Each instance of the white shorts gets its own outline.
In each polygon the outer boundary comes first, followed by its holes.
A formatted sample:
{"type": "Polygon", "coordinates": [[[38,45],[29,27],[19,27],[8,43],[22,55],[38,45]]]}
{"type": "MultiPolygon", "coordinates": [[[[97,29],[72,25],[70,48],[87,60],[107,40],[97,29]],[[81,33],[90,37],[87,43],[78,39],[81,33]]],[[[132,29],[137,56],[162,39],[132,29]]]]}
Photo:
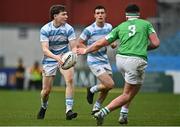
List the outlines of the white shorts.
{"type": "Polygon", "coordinates": [[[55,63],[51,64],[43,64],[43,74],[42,72],[43,76],[55,76],[57,71],[58,68],[59,70],[59,66],[58,63],[55,63]]]}
{"type": "Polygon", "coordinates": [[[144,80],[145,74],[145,69],[147,66],[147,61],[146,61],[143,59],[139,57],[130,56],[126,56],[117,54],[116,57],[116,65],[118,69],[119,70],[120,70],[124,78],[127,83],[135,85],[138,84],[142,84],[144,80]]]}
{"type": "Polygon", "coordinates": [[[97,77],[104,73],[112,74],[112,70],[110,64],[106,64],[102,65],[93,65],[89,66],[89,67],[93,74],[97,77]]]}

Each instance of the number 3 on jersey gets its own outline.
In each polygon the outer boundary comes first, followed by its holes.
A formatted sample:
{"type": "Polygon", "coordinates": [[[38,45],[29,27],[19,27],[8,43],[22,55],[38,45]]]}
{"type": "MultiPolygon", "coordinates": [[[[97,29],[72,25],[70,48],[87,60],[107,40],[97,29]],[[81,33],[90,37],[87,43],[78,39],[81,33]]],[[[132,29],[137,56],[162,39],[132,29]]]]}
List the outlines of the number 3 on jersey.
{"type": "Polygon", "coordinates": [[[136,32],[136,26],[134,25],[130,25],[129,27],[128,25],[129,33],[129,37],[134,36],[136,32]]]}

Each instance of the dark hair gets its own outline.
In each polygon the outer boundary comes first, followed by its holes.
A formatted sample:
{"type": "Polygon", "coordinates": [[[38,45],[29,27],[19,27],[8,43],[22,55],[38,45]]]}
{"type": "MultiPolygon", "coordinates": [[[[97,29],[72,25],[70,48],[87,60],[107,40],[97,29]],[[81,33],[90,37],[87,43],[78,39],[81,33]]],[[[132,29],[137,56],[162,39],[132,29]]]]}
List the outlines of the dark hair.
{"type": "Polygon", "coordinates": [[[49,10],[50,15],[50,19],[53,20],[54,19],[54,15],[57,14],[59,14],[61,12],[67,11],[66,10],[64,5],[54,5],[50,7],[50,12],[49,10]]]}
{"type": "Polygon", "coordinates": [[[130,4],[126,7],[125,12],[128,13],[139,13],[140,9],[139,8],[136,4],[130,4]]]}
{"type": "Polygon", "coordinates": [[[99,5],[94,8],[94,14],[96,10],[97,9],[104,9],[106,11],[105,7],[101,5],[99,5]]]}

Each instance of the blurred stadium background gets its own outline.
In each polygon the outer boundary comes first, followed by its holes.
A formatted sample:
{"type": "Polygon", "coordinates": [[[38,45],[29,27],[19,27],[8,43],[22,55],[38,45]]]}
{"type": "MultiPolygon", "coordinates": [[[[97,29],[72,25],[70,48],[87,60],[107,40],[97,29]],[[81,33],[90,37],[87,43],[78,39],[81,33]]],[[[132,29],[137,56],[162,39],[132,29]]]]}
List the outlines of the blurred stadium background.
{"type": "MultiPolygon", "coordinates": [[[[180,110],[180,77],[180,20],[179,16],[180,6],[180,0],[110,0],[112,1],[104,0],[32,0],[28,1],[24,0],[1,0],[0,3],[1,6],[0,11],[0,90],[0,95],[5,96],[4,89],[8,94],[10,89],[16,94],[20,94],[15,91],[16,87],[15,78],[15,72],[17,65],[18,58],[23,58],[25,69],[29,68],[36,61],[41,62],[42,54],[39,39],[39,31],[42,26],[49,21],[49,9],[52,4],[63,4],[67,6],[69,16],[68,21],[74,27],[78,37],[82,29],[94,21],[93,12],[94,7],[101,4],[107,8],[107,21],[115,27],[120,23],[125,20],[124,14],[124,10],[127,4],[131,3],[135,3],[141,7],[141,17],[150,21],[154,26],[161,40],[161,45],[159,49],[149,52],[149,65],[146,71],[146,75],[145,82],[140,92],[147,94],[156,93],[156,95],[163,93],[171,95],[178,100],[174,106],[179,106],[178,110],[180,110]]],[[[97,81],[87,67],[85,56],[80,56],[76,65],[75,80],[76,87],[84,87],[88,85],[94,85],[97,81]]],[[[123,83],[122,77],[116,68],[115,61],[115,51],[109,48],[108,52],[113,70],[113,77],[116,83],[116,87],[122,87],[123,83]]],[[[59,87],[64,87],[64,79],[58,74],[54,83],[55,86],[59,87]]],[[[25,91],[28,87],[29,76],[26,72],[24,87],[25,91]]],[[[180,125],[180,119],[179,122],[174,121],[174,125],[180,125]]],[[[7,124],[3,124],[0,119],[0,125],[9,125],[7,124]]],[[[1,96],[0,101],[1,103],[3,99],[1,96]]],[[[157,126],[162,124],[153,124],[157,126]]],[[[9,124],[13,126],[17,124],[9,124]]],[[[23,126],[27,124],[19,124],[23,126]]],[[[137,125],[136,123],[131,125],[137,125]]]]}

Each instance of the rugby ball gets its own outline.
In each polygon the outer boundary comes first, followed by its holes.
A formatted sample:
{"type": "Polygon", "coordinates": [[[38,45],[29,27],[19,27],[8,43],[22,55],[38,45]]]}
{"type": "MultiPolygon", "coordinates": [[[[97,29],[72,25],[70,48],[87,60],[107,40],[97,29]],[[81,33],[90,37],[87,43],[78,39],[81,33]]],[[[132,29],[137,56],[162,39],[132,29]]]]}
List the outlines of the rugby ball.
{"type": "Polygon", "coordinates": [[[66,52],[66,53],[62,55],[62,60],[63,64],[61,66],[62,69],[66,70],[72,67],[76,64],[77,60],[77,54],[73,53],[75,52],[70,51],[66,52]]]}

